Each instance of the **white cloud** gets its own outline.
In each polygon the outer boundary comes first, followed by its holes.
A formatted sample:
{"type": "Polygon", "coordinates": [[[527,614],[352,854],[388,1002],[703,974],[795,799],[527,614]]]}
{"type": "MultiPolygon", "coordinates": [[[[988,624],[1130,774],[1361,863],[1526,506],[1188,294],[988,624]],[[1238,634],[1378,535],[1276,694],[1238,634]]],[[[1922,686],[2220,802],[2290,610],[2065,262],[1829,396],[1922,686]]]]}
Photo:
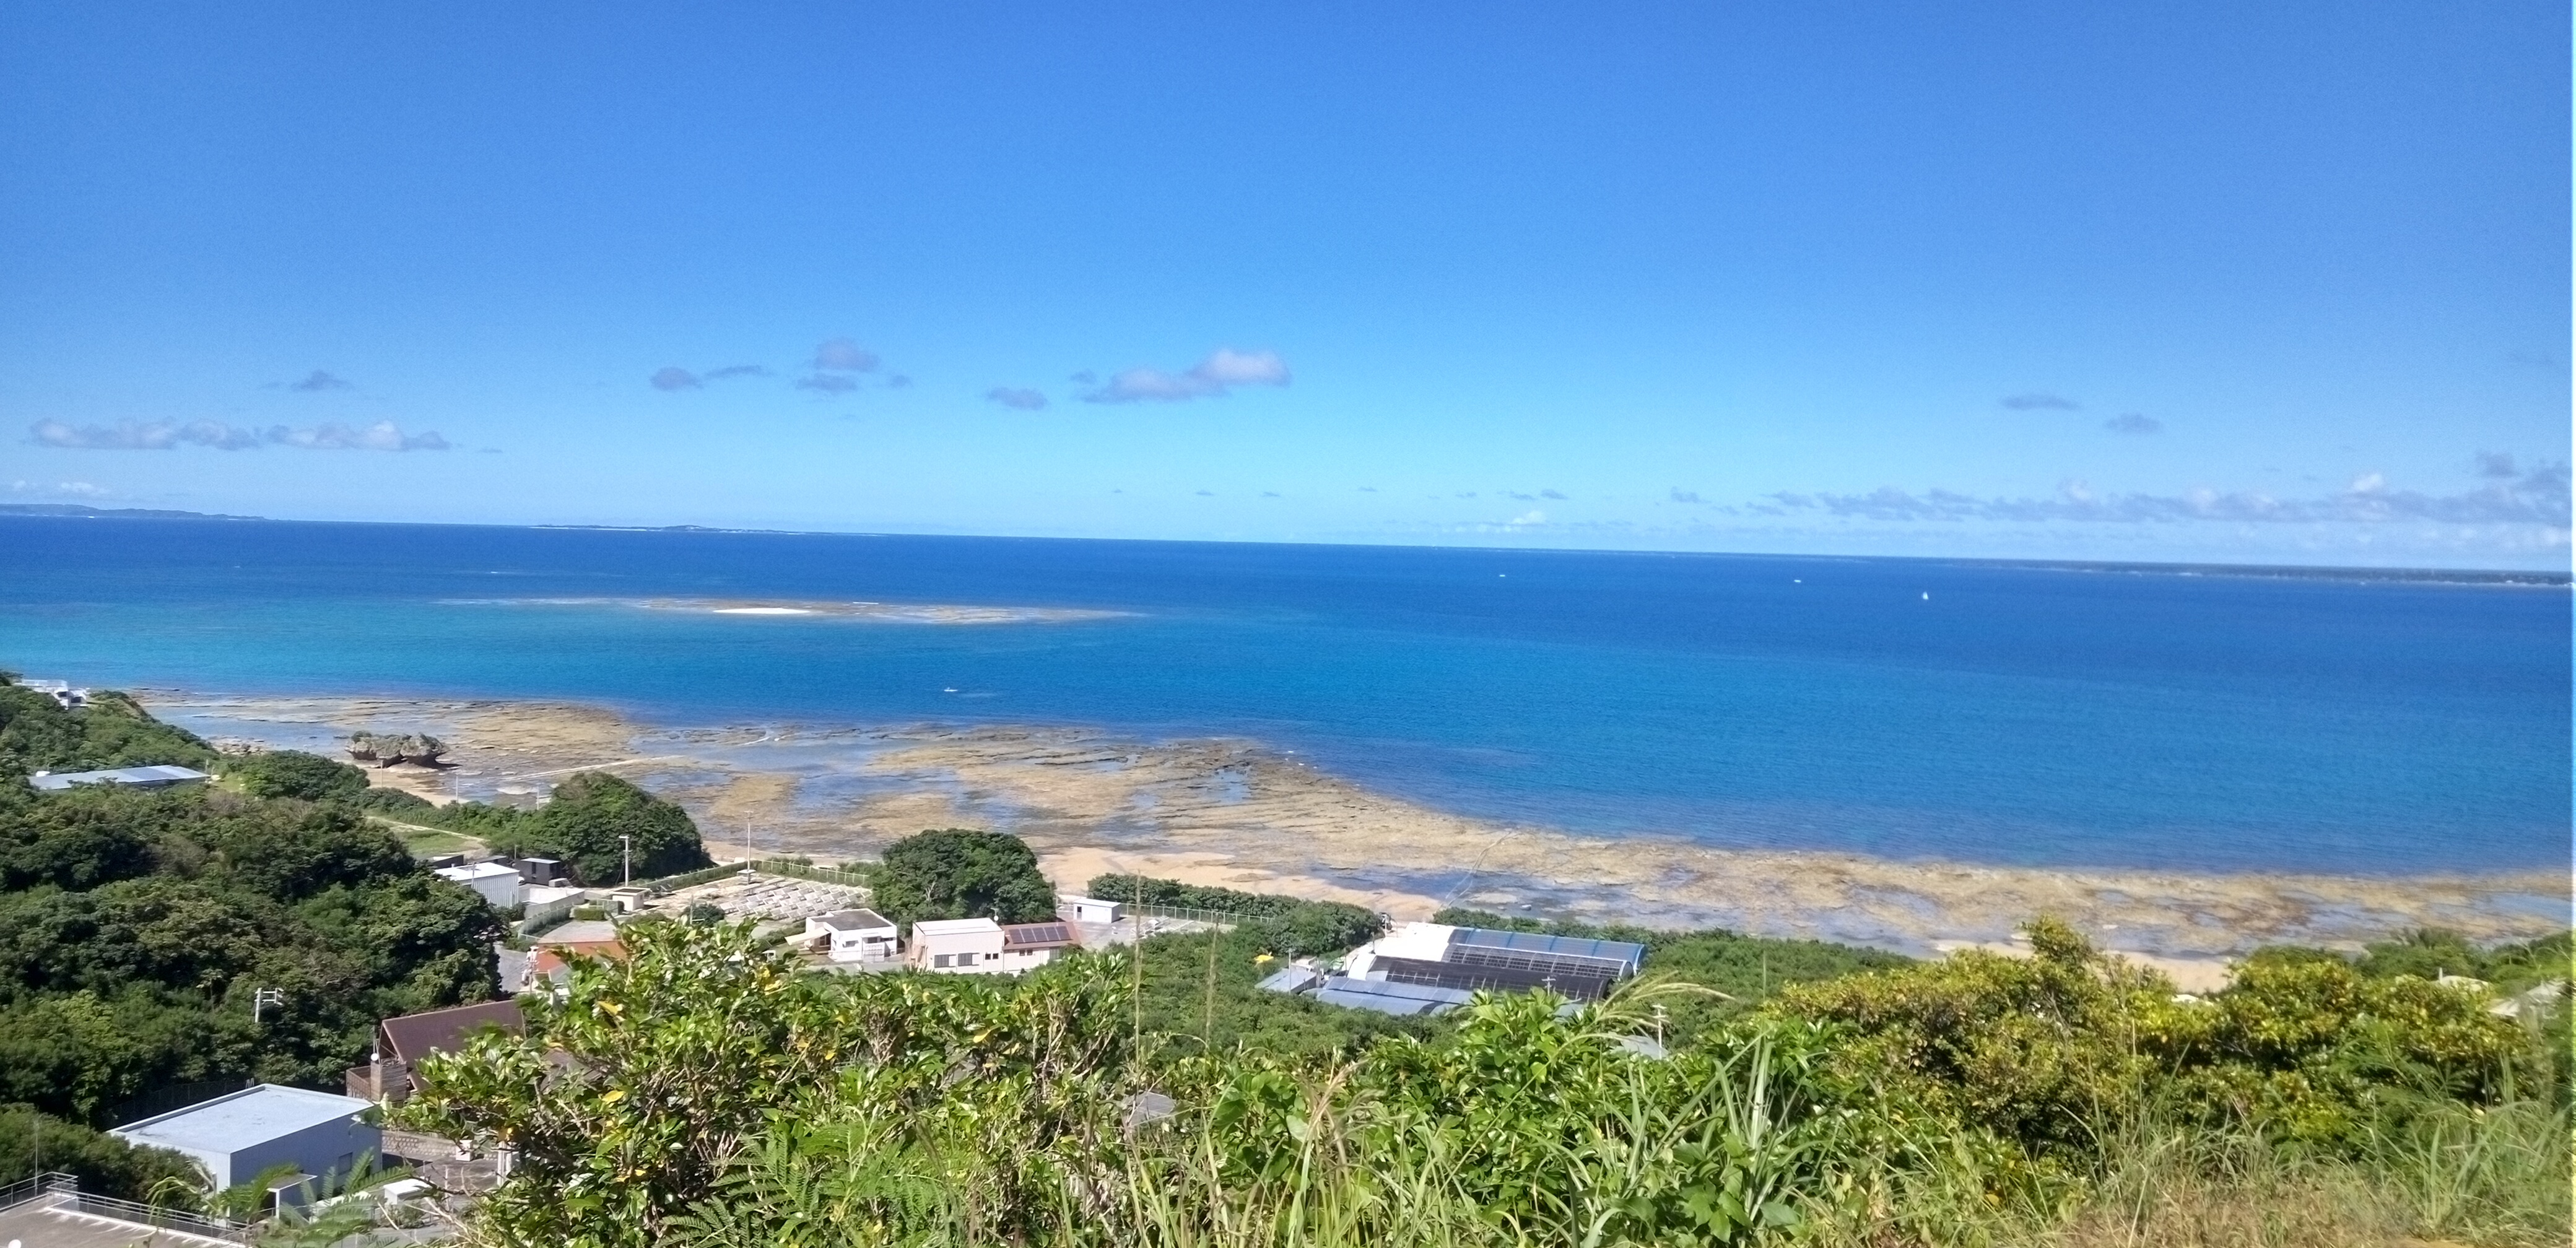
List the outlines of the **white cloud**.
{"type": "Polygon", "coordinates": [[[2035,391],[2010,395],[2000,400],[2001,405],[2012,410],[2079,410],[2081,405],[2073,400],[2053,393],[2035,391]]]}
{"type": "Polygon", "coordinates": [[[302,379],[287,385],[288,389],[303,392],[316,392],[354,388],[353,383],[317,368],[302,379]]]}
{"type": "Polygon", "coordinates": [[[990,401],[1006,407],[1021,410],[1040,410],[1048,405],[1048,397],[1038,390],[1027,388],[997,387],[987,391],[984,397],[990,401]]]}
{"type": "Polygon", "coordinates": [[[649,382],[655,389],[667,392],[700,388],[703,383],[699,376],[684,368],[672,366],[660,369],[651,375],[649,382]]]}
{"type": "Polygon", "coordinates": [[[857,389],[858,383],[851,378],[834,374],[818,372],[798,380],[795,384],[798,389],[812,390],[830,394],[846,393],[857,389]]]}
{"type": "Polygon", "coordinates": [[[111,496],[113,491],[85,481],[61,481],[48,485],[21,479],[11,483],[10,492],[17,495],[41,497],[74,498],[102,498],[111,496]]]}
{"type": "Polygon", "coordinates": [[[2564,531],[2570,524],[2570,476],[2566,465],[2550,465],[2462,494],[2437,495],[2392,488],[2381,473],[2363,473],[2343,492],[2316,498],[2282,498],[2256,491],[2223,492],[2204,487],[2174,495],[2098,493],[2082,480],[2063,481],[2055,498],[1985,498],[1935,488],[1919,494],[1890,487],[1864,494],[1776,493],[1745,510],[1758,516],[1816,512],[1843,518],[1896,522],[2014,521],[2083,521],[2113,523],[2170,523],[2200,521],[2279,523],[2426,521],[2459,524],[2528,524],[2564,531]]]}
{"type": "Polygon", "coordinates": [[[1192,368],[1178,373],[1147,367],[1132,368],[1113,375],[1105,385],[1081,397],[1089,403],[1121,403],[1148,401],[1178,401],[1227,395],[1233,387],[1254,385],[1287,386],[1293,377],[1281,357],[1274,351],[1239,352],[1222,346],[1192,368]]]}
{"type": "Polygon", "coordinates": [[[816,370],[831,372],[871,372],[879,366],[880,358],[876,353],[861,346],[849,337],[835,337],[818,344],[812,366],[816,370]]]}
{"type": "Polygon", "coordinates": [[[119,450],[166,450],[184,444],[223,450],[241,450],[271,444],[323,450],[440,451],[451,449],[447,440],[434,431],[408,436],[390,420],[359,428],[333,423],[303,429],[276,425],[264,431],[209,421],[187,423],[159,422],[75,426],[56,420],[40,420],[30,427],[31,439],[38,445],[66,449],[119,450]]]}
{"type": "Polygon", "coordinates": [[[2102,423],[2104,428],[2110,432],[2135,435],[2155,434],[2163,429],[2162,422],[2141,413],[2125,413],[2102,423]]]}

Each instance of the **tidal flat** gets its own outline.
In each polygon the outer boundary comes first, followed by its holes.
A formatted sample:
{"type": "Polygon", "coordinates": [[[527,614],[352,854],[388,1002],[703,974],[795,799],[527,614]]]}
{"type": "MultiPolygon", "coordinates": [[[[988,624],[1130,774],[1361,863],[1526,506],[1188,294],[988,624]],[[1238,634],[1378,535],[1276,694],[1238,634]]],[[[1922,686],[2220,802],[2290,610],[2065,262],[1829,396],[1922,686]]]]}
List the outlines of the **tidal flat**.
{"type": "Polygon", "coordinates": [[[692,812],[719,857],[795,855],[830,863],[859,857],[923,828],[970,826],[1009,830],[1030,842],[1062,889],[1111,869],[1361,903],[1399,918],[1423,918],[1443,905],[1674,928],[1720,926],[1766,935],[1832,939],[1921,953],[1969,945],[2008,945],[2018,922],[2042,912],[2067,919],[2108,947],[2167,967],[2188,985],[2223,973],[2224,959],[2263,944],[2291,942],[2347,947],[2413,927],[2444,926],[2481,941],[2536,937],[2566,928],[2571,881],[2556,870],[2406,876],[2041,867],[1708,846],[1677,835],[1604,836],[1461,816],[1373,791],[1257,741],[1234,738],[1142,739],[1084,727],[968,725],[648,724],[601,706],[554,702],[366,697],[234,696],[162,690],[144,692],[153,712],[209,737],[328,752],[349,731],[429,731],[451,743],[448,770],[385,769],[372,777],[438,799],[534,802],[559,778],[581,769],[613,771],[678,799],[692,812]]]}

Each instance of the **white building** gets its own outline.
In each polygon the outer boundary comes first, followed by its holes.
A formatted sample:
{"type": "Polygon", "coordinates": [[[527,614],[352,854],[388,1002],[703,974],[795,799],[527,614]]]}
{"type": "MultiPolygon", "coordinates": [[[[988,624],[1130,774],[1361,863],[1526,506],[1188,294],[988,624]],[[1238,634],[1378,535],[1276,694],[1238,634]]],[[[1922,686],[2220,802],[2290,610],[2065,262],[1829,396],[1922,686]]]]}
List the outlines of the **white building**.
{"type": "Polygon", "coordinates": [[[567,917],[587,900],[587,891],[579,888],[544,885],[525,885],[520,894],[520,902],[524,907],[521,928],[522,932],[532,932],[553,922],[567,917]]]}
{"type": "Polygon", "coordinates": [[[294,1165],[300,1173],[318,1178],[335,1172],[345,1178],[361,1159],[374,1164],[382,1143],[379,1129],[359,1118],[372,1104],[356,1098],[271,1084],[263,1084],[113,1129],[110,1133],[134,1145],[167,1148],[182,1153],[204,1167],[217,1190],[248,1181],[280,1163],[294,1165]]]}
{"type": "Polygon", "coordinates": [[[808,940],[827,940],[826,950],[831,961],[840,962],[891,960],[899,956],[896,925],[871,909],[847,909],[808,918],[805,922],[804,937],[808,940]]]}
{"type": "Polygon", "coordinates": [[[906,960],[913,968],[924,970],[969,973],[999,973],[1004,969],[1001,964],[1004,942],[1002,925],[990,918],[945,920],[923,920],[914,922],[906,960]]]}
{"type": "Polygon", "coordinates": [[[1069,922],[1108,924],[1119,922],[1124,918],[1123,904],[1117,901],[1070,895],[1062,895],[1058,897],[1057,916],[1069,922]]]}
{"type": "Polygon", "coordinates": [[[493,907],[504,909],[520,904],[523,878],[515,868],[498,862],[486,861],[439,869],[435,872],[438,876],[468,887],[480,895],[493,907]]]}

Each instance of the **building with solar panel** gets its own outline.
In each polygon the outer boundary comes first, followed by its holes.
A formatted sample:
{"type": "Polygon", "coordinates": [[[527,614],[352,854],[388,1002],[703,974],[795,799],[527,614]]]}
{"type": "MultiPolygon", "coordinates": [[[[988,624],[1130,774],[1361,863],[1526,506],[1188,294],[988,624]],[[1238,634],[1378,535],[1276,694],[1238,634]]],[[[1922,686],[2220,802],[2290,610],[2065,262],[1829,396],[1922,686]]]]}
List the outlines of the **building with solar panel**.
{"type": "Polygon", "coordinates": [[[1346,957],[1341,973],[1311,986],[1318,1001],[1400,1015],[1439,1013],[1465,1003],[1476,992],[1549,991],[1573,1001],[1594,1001],[1606,996],[1618,982],[1636,974],[1643,960],[1644,946],[1630,942],[1457,927],[1428,923],[1408,923],[1346,957]]]}

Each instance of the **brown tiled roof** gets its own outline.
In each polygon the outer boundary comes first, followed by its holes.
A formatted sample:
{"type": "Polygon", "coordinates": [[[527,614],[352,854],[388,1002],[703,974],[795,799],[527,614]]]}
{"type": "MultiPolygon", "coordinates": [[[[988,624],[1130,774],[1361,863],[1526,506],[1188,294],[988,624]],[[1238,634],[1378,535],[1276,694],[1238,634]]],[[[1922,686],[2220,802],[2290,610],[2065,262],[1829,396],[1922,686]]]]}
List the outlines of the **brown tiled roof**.
{"type": "Polygon", "coordinates": [[[388,1057],[408,1064],[416,1063],[432,1051],[456,1051],[468,1033],[485,1026],[495,1026],[515,1035],[523,1030],[522,1016],[516,1001],[504,1000],[424,1012],[383,1020],[381,1026],[388,1057]]]}
{"type": "Polygon", "coordinates": [[[616,961],[625,959],[626,951],[620,941],[575,942],[543,946],[536,950],[532,966],[534,975],[548,975],[567,966],[566,955],[579,954],[616,961]]]}

